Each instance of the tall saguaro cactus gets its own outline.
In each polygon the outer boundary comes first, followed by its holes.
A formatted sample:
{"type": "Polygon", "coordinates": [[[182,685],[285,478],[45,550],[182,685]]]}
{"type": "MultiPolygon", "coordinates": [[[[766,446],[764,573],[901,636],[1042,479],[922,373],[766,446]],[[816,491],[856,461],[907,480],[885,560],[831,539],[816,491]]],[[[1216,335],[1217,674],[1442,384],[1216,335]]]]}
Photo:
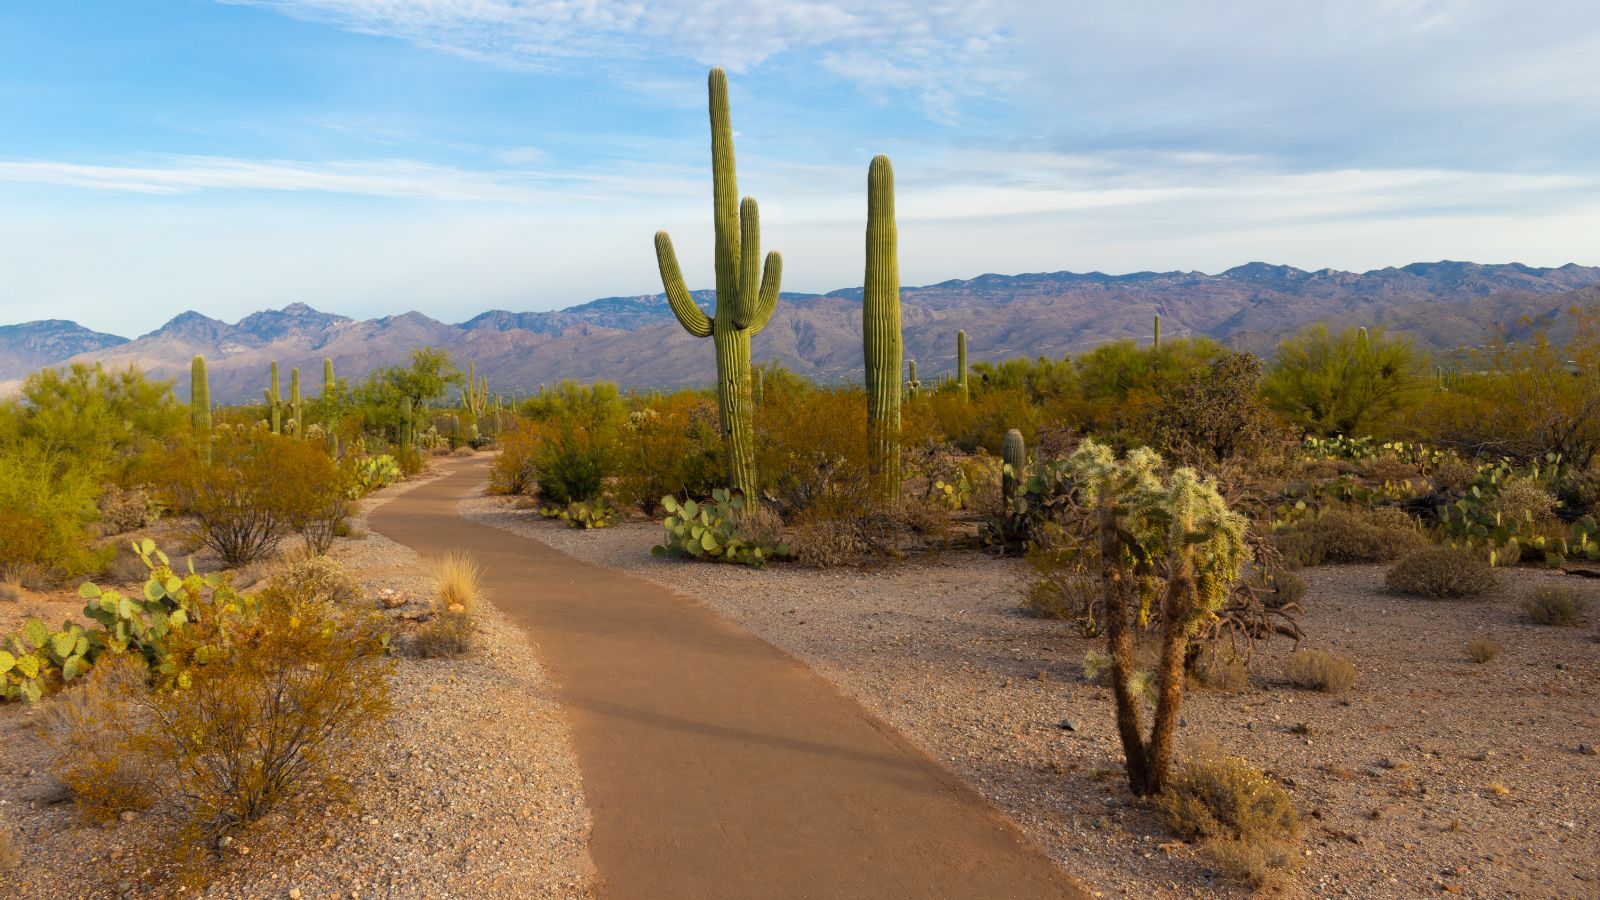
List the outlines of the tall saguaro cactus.
{"type": "Polygon", "coordinates": [[[968,375],[967,341],[965,331],[958,329],[957,338],[958,373],[957,380],[959,391],[964,398],[970,397],[968,375]]]}
{"type": "Polygon", "coordinates": [[[298,437],[303,437],[305,433],[304,424],[303,407],[298,368],[293,367],[290,374],[290,400],[289,404],[290,420],[293,426],[293,436],[298,437]]]}
{"type": "Polygon", "coordinates": [[[892,164],[886,155],[877,155],[869,165],[866,243],[866,264],[863,299],[863,324],[865,375],[873,469],[881,499],[892,504],[898,499],[901,480],[900,440],[901,418],[901,377],[903,354],[892,164]]]}
{"type": "Polygon", "coordinates": [[[282,424],[282,407],[280,391],[280,381],[277,361],[273,360],[270,364],[270,377],[269,388],[263,390],[269,417],[271,432],[275,434],[281,434],[282,424]]]}
{"type": "Polygon", "coordinates": [[[211,456],[210,439],[212,427],[212,417],[206,361],[202,355],[196,355],[192,361],[191,374],[191,420],[192,430],[203,461],[209,464],[211,456]]]}
{"type": "Polygon", "coordinates": [[[1154,315],[1153,330],[1153,349],[1160,351],[1162,344],[1161,317],[1159,313],[1154,315]]]}
{"type": "Polygon", "coordinates": [[[326,421],[324,425],[330,453],[336,457],[339,455],[339,442],[337,424],[337,387],[333,359],[325,356],[323,368],[323,387],[321,397],[326,421]]]}
{"type": "Polygon", "coordinates": [[[754,461],[751,383],[751,338],[768,325],[778,300],[782,265],[781,256],[775,251],[768,254],[758,280],[759,250],[759,215],[756,201],[752,197],[738,198],[726,75],[721,68],[713,68],[708,79],[714,196],[716,299],[714,315],[709,317],[696,305],[684,281],[669,234],[657,231],[655,245],[659,268],[669,303],[679,323],[694,337],[713,337],[716,356],[721,430],[728,460],[730,486],[739,489],[752,504],[756,497],[757,481],[754,461]]]}
{"type": "Polygon", "coordinates": [[[466,384],[462,391],[462,405],[469,415],[469,440],[476,440],[480,433],[479,421],[486,413],[489,401],[488,379],[486,375],[481,381],[476,375],[475,360],[469,362],[469,370],[466,384]]]}

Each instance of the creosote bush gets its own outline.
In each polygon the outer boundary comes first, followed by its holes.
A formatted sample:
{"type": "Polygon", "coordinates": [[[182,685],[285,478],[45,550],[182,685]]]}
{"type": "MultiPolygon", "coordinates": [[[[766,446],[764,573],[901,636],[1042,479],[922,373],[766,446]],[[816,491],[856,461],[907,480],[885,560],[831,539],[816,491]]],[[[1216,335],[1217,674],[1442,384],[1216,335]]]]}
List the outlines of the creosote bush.
{"type": "Polygon", "coordinates": [[[1522,602],[1521,606],[1528,618],[1536,624],[1548,626],[1576,626],[1588,605],[1587,598],[1570,589],[1558,586],[1542,586],[1535,589],[1522,602]]]}
{"type": "Polygon", "coordinates": [[[1315,516],[1292,523],[1275,532],[1274,539],[1288,564],[1299,567],[1321,565],[1327,563],[1366,563],[1391,561],[1426,545],[1426,540],[1417,529],[1415,523],[1401,510],[1390,508],[1369,510],[1357,508],[1330,508],[1315,516]]]}
{"type": "Polygon", "coordinates": [[[1219,692],[1232,693],[1247,689],[1250,685],[1249,671],[1245,662],[1224,647],[1214,647],[1199,655],[1189,670],[1196,683],[1206,689],[1219,692]]]}
{"type": "Polygon", "coordinates": [[[1219,868],[1259,888],[1288,873],[1294,858],[1293,848],[1301,830],[1298,815],[1286,790],[1277,782],[1239,758],[1207,752],[1190,758],[1179,768],[1155,802],[1156,809],[1173,832],[1184,839],[1200,841],[1219,868]]]}
{"type": "Polygon", "coordinates": [[[1283,663],[1284,675],[1297,687],[1329,693],[1341,693],[1353,684],[1357,674],[1355,666],[1347,657],[1327,651],[1315,650],[1302,650],[1291,654],[1283,663]]]}
{"type": "Polygon", "coordinates": [[[1498,583],[1497,575],[1487,562],[1467,551],[1447,546],[1436,546],[1417,551],[1399,560],[1387,573],[1385,581],[1389,589],[1402,594],[1432,599],[1451,599],[1477,597],[1494,590],[1498,583]]]}
{"type": "Polygon", "coordinates": [[[1481,638],[1470,641],[1466,647],[1467,656],[1476,664],[1485,664],[1494,660],[1500,655],[1502,649],[1499,644],[1491,640],[1481,638]]]}
{"type": "Polygon", "coordinates": [[[113,821],[123,811],[147,809],[157,798],[156,765],[147,753],[139,752],[140,735],[150,719],[142,706],[149,672],[137,654],[125,653],[102,657],[78,689],[70,690],[45,707],[39,733],[53,751],[48,768],[71,792],[81,816],[90,823],[113,821]]]}

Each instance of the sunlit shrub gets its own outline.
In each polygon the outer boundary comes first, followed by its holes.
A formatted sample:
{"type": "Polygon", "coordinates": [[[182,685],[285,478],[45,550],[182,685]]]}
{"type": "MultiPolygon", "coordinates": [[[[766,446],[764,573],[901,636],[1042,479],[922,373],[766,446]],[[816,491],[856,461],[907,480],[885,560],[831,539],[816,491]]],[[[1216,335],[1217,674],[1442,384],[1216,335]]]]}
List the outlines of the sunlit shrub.
{"type": "Polygon", "coordinates": [[[1493,568],[1479,556],[1454,547],[1440,546],[1419,550],[1400,559],[1387,573],[1385,581],[1389,589],[1404,594],[1432,599],[1466,598],[1480,596],[1497,588],[1498,578],[1493,568]]]}

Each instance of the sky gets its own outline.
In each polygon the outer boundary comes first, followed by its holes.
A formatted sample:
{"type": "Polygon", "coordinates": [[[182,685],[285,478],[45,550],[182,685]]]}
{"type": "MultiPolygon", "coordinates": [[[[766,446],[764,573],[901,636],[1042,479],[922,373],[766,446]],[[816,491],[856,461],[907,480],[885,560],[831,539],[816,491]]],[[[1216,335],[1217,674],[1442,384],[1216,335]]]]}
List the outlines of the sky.
{"type": "Polygon", "coordinates": [[[862,283],[866,166],[877,152],[895,161],[902,283],[916,285],[992,272],[1191,270],[1214,272],[1249,261],[1361,270],[1441,258],[1551,265],[1600,261],[1600,5],[1588,0],[1053,0],[142,0],[12,0],[0,4],[0,324],[59,317],[133,337],[190,308],[227,321],[294,302],[360,318],[417,310],[452,323],[489,309],[538,310],[660,290],[651,236],[668,228],[691,284],[710,287],[713,273],[706,70],[716,64],[729,70],[740,190],[760,200],[764,248],[783,251],[785,290],[825,291],[862,283]]]}

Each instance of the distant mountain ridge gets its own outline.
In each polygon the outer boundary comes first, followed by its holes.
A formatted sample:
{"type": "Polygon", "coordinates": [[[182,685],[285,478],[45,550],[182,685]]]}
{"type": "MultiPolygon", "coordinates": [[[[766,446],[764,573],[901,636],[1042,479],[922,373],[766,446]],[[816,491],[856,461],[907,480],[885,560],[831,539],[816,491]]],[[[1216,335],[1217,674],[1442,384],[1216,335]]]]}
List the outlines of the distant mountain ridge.
{"type": "MultiPolygon", "coordinates": [[[[907,358],[915,358],[924,377],[952,370],[956,329],[967,330],[973,360],[1029,355],[1062,356],[1117,338],[1148,340],[1153,316],[1160,313],[1167,336],[1206,335],[1242,349],[1268,353],[1279,339],[1313,321],[1379,326],[1412,335],[1423,347],[1442,348],[1479,343],[1495,328],[1519,334],[1523,319],[1558,327],[1565,307],[1600,302],[1600,268],[1570,264],[1555,268],[1440,261],[1354,273],[1251,262],[1214,275],[1198,272],[989,274],[901,290],[907,358]]],[[[341,377],[359,379],[376,367],[402,361],[413,348],[430,345],[448,349],[459,361],[475,360],[495,391],[521,393],[564,378],[616,381],[629,386],[668,387],[708,383],[715,377],[713,353],[678,327],[663,294],[604,298],[550,312],[488,311],[453,325],[413,312],[362,321],[318,311],[302,303],[254,313],[232,325],[191,310],[132,342],[59,320],[0,327],[0,381],[14,380],[39,367],[69,361],[101,361],[113,366],[138,365],[159,377],[176,379],[180,396],[187,393],[187,363],[196,353],[208,357],[213,396],[225,403],[258,398],[271,360],[304,370],[316,391],[322,358],[331,356],[341,377]]],[[[860,287],[823,294],[785,294],[770,325],[754,342],[757,360],[776,358],[795,371],[824,380],[860,379],[860,287]]],[[[697,290],[695,300],[709,308],[715,293],[697,290]]]]}

